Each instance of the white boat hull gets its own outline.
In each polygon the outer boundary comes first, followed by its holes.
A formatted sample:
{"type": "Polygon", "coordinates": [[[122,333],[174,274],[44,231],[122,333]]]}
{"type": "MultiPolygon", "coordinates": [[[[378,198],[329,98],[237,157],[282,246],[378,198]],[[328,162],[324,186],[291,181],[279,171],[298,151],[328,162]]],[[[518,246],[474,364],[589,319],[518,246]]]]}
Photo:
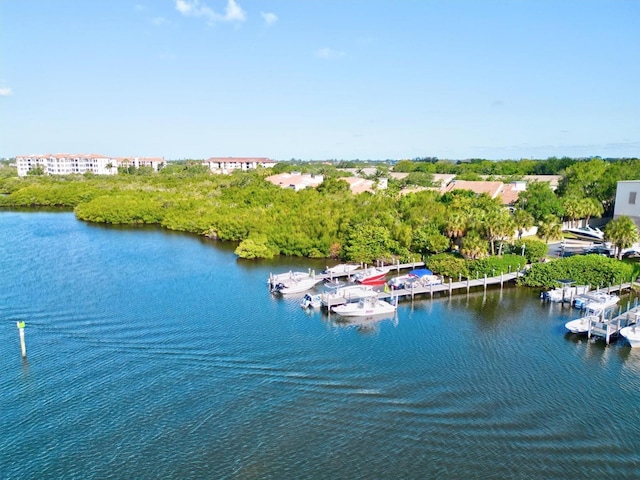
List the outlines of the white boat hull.
{"type": "Polygon", "coordinates": [[[350,285],[348,286],[342,287],[326,293],[322,295],[322,301],[323,305],[328,305],[336,301],[357,302],[364,298],[377,296],[377,292],[373,290],[373,287],[364,285],[350,285]]]}
{"type": "Polygon", "coordinates": [[[322,280],[321,279],[309,278],[308,279],[296,280],[289,281],[276,284],[274,288],[274,292],[282,294],[292,294],[301,293],[311,289],[318,283],[322,280]]]}
{"type": "Polygon", "coordinates": [[[331,275],[347,274],[359,269],[361,265],[351,264],[340,264],[332,267],[326,268],[323,273],[331,275]]]}
{"type": "Polygon", "coordinates": [[[565,328],[570,332],[574,334],[587,334],[589,329],[591,319],[592,320],[598,320],[599,317],[591,315],[570,321],[565,324],[565,328]]]}
{"type": "Polygon", "coordinates": [[[633,325],[633,326],[624,327],[620,331],[620,335],[624,337],[628,342],[632,348],[640,347],[640,326],[633,325]]]}
{"type": "Polygon", "coordinates": [[[332,311],[342,316],[353,317],[367,317],[377,315],[382,315],[395,312],[396,306],[385,301],[373,297],[370,299],[364,299],[357,303],[350,303],[338,306],[332,308],[332,311]]]}

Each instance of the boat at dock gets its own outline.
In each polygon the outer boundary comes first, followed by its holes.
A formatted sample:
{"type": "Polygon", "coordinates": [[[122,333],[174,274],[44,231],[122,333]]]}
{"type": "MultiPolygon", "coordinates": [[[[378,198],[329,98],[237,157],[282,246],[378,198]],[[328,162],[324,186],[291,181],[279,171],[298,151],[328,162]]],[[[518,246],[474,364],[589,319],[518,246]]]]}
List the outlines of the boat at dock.
{"type": "Polygon", "coordinates": [[[637,322],[640,313],[636,313],[636,322],[632,325],[621,328],[619,332],[621,336],[625,338],[632,348],[640,347],[640,326],[637,322]]]}
{"type": "Polygon", "coordinates": [[[273,293],[286,294],[292,294],[301,293],[311,289],[317,284],[323,280],[319,278],[309,277],[308,278],[294,279],[286,280],[282,282],[275,284],[272,290],[273,293]]]}
{"type": "Polygon", "coordinates": [[[268,278],[267,282],[270,286],[272,288],[279,283],[283,283],[288,281],[295,280],[295,281],[311,277],[311,272],[295,271],[290,271],[273,275],[272,273],[268,278]]]}
{"type": "Polygon", "coordinates": [[[321,308],[322,304],[322,294],[314,294],[306,293],[300,303],[301,307],[305,309],[311,308],[315,309],[317,308],[321,308]]]}
{"type": "Polygon", "coordinates": [[[381,300],[376,297],[370,297],[362,299],[356,303],[348,303],[330,308],[333,312],[342,316],[351,317],[364,317],[387,314],[395,312],[397,306],[384,300],[381,300]]]}
{"type": "Polygon", "coordinates": [[[557,280],[556,282],[561,284],[561,286],[548,291],[541,292],[541,298],[551,302],[571,302],[575,297],[586,294],[590,288],[586,285],[572,285],[576,282],[572,280],[557,280]]]}
{"type": "Polygon", "coordinates": [[[565,328],[571,333],[576,334],[587,334],[589,330],[590,325],[592,321],[598,321],[602,320],[602,317],[594,312],[574,320],[570,321],[565,324],[565,328]]]}
{"type": "Polygon", "coordinates": [[[332,267],[326,267],[323,273],[330,275],[335,275],[348,274],[353,272],[361,268],[359,264],[339,264],[332,267]]]}
{"type": "Polygon", "coordinates": [[[424,286],[441,284],[442,280],[429,269],[414,269],[407,274],[394,277],[387,283],[392,290],[405,289],[411,288],[412,285],[417,286],[424,286]]]}
{"type": "Polygon", "coordinates": [[[358,284],[354,285],[348,285],[335,288],[328,288],[321,296],[322,305],[329,307],[338,303],[347,303],[356,302],[364,298],[371,297],[376,297],[378,294],[371,285],[363,285],[358,284]]]}
{"type": "Polygon", "coordinates": [[[619,302],[620,298],[616,295],[610,294],[600,291],[595,292],[590,292],[577,296],[574,300],[573,304],[575,308],[596,310],[605,309],[615,305],[619,302]]]}
{"type": "Polygon", "coordinates": [[[384,280],[385,277],[390,270],[390,267],[371,267],[367,269],[362,271],[355,274],[355,281],[361,284],[368,285],[380,284],[380,282],[384,280]]]}
{"type": "Polygon", "coordinates": [[[585,334],[589,333],[591,327],[594,323],[603,324],[607,324],[607,315],[611,316],[612,309],[620,299],[615,295],[616,301],[610,304],[605,307],[603,303],[593,302],[587,304],[586,309],[586,314],[579,318],[568,322],[565,324],[565,328],[570,332],[576,334],[585,334]]]}

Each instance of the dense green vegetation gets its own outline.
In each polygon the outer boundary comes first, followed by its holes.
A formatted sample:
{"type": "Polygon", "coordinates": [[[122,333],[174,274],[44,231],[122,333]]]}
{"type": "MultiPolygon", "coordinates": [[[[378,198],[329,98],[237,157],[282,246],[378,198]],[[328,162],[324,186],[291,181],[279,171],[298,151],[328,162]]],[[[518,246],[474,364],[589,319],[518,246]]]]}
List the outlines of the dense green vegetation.
{"type": "MultiPolygon", "coordinates": [[[[0,173],[0,206],[38,207],[47,206],[74,209],[76,216],[85,221],[115,224],[157,224],[169,229],[195,233],[219,240],[238,242],[237,254],[243,258],[268,258],[277,255],[338,258],[365,263],[425,260],[430,268],[440,274],[454,278],[506,272],[521,267],[525,260],[537,263],[546,253],[546,242],[560,236],[560,222],[611,214],[617,180],[640,178],[640,159],[606,161],[599,158],[585,160],[563,159],[504,161],[477,160],[455,163],[432,159],[400,161],[393,170],[410,173],[402,180],[389,179],[389,189],[373,194],[352,195],[342,177],[349,174],[326,162],[289,162],[276,165],[274,171],[236,172],[230,175],[213,175],[196,162],[171,163],[157,174],[147,170],[121,172],[119,176],[32,176],[17,178],[14,169],[3,167],[0,173]],[[561,174],[558,191],[553,191],[546,182],[532,182],[509,211],[498,200],[464,191],[456,191],[442,195],[435,190],[424,190],[404,195],[399,193],[404,186],[433,186],[433,173],[453,173],[471,178],[487,175],[507,181],[529,174],[561,174]],[[264,180],[267,174],[293,170],[325,175],[326,182],[320,187],[297,192],[274,186],[264,180]],[[512,238],[514,232],[521,233],[535,225],[539,228],[539,240],[512,238]]],[[[637,240],[637,229],[622,219],[607,229],[607,237],[621,250],[637,240]]],[[[594,285],[628,275],[595,269],[589,282],[594,285]]],[[[372,179],[388,176],[389,164],[376,164],[372,179]]],[[[542,277],[545,282],[568,276],[552,271],[542,277]]],[[[363,176],[363,165],[356,163],[356,167],[363,176]]],[[[543,275],[532,272],[532,279],[543,275]]]]}
{"type": "Polygon", "coordinates": [[[581,255],[563,258],[550,262],[533,264],[529,272],[519,280],[522,285],[534,287],[541,287],[558,286],[557,281],[561,279],[570,279],[581,285],[589,285],[594,288],[599,287],[605,287],[635,280],[640,272],[639,264],[635,263],[627,263],[598,255],[581,255]]]}

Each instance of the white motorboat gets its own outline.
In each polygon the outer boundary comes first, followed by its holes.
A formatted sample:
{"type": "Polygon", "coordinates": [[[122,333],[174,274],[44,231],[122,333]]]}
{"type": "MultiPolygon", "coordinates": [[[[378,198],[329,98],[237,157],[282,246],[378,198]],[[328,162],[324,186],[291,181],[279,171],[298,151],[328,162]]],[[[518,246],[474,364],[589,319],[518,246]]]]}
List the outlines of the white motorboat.
{"type": "Polygon", "coordinates": [[[360,268],[360,264],[339,264],[332,267],[327,267],[322,273],[330,275],[335,275],[348,274],[360,268]]]}
{"type": "Polygon", "coordinates": [[[635,324],[630,326],[624,327],[619,331],[620,335],[624,337],[628,342],[632,348],[640,347],[640,325],[635,324]]]}
{"type": "Polygon", "coordinates": [[[281,274],[270,275],[267,281],[272,291],[276,285],[280,283],[284,283],[290,281],[296,281],[308,278],[312,278],[310,272],[294,271],[288,271],[290,272],[279,273],[281,274]]]}
{"type": "Polygon", "coordinates": [[[582,295],[588,292],[589,288],[587,285],[573,285],[574,281],[572,280],[557,280],[556,282],[561,284],[562,286],[541,293],[541,298],[551,302],[568,302],[577,296],[582,295]]]}
{"type": "Polygon", "coordinates": [[[568,228],[562,230],[572,234],[579,238],[598,241],[602,241],[604,238],[604,232],[597,228],[593,228],[589,226],[584,227],[568,228]]]}
{"type": "Polygon", "coordinates": [[[414,269],[407,274],[394,277],[388,281],[389,287],[394,290],[411,288],[412,284],[421,286],[436,285],[442,283],[441,279],[430,270],[428,269],[414,269]]]}
{"type": "Polygon", "coordinates": [[[387,314],[395,312],[396,308],[396,305],[379,299],[376,297],[368,297],[370,298],[365,298],[356,303],[349,303],[333,307],[332,306],[332,311],[342,316],[353,317],[364,317],[387,314]]]}
{"type": "Polygon", "coordinates": [[[343,301],[350,302],[356,302],[364,298],[377,296],[378,292],[374,291],[372,286],[368,285],[349,285],[345,286],[340,286],[336,288],[328,288],[326,292],[321,297],[322,305],[328,306],[334,303],[343,301]]]}
{"type": "Polygon", "coordinates": [[[576,334],[587,334],[590,326],[592,322],[598,322],[603,323],[607,322],[607,316],[615,304],[615,302],[607,307],[600,305],[596,302],[592,302],[587,304],[585,315],[577,319],[570,321],[565,324],[565,328],[570,332],[576,334]]]}
{"type": "Polygon", "coordinates": [[[306,293],[303,298],[300,304],[302,308],[306,309],[310,308],[314,308],[314,309],[322,307],[322,298],[321,294],[314,294],[306,293]]]}
{"type": "Polygon", "coordinates": [[[285,280],[274,285],[272,292],[276,293],[285,294],[291,294],[300,293],[310,289],[314,287],[318,283],[323,280],[312,277],[305,278],[285,280]]]}
{"type": "Polygon", "coordinates": [[[608,294],[605,292],[591,292],[578,297],[574,301],[574,306],[578,308],[582,308],[596,311],[606,309],[615,305],[619,302],[620,298],[616,295],[608,294]]]}
{"type": "Polygon", "coordinates": [[[600,321],[602,316],[594,314],[590,314],[571,321],[570,321],[565,324],[565,328],[570,332],[576,334],[584,334],[588,333],[589,327],[592,321],[600,321]]]}

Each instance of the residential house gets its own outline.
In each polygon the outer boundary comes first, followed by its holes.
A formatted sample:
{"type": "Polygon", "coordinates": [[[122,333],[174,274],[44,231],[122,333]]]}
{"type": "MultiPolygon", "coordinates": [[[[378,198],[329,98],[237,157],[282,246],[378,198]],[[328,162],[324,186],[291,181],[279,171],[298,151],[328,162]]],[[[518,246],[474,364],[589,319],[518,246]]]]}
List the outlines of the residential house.
{"type": "Polygon", "coordinates": [[[295,172],[290,173],[285,173],[273,175],[266,177],[266,180],[277,186],[284,188],[290,188],[296,191],[298,191],[309,187],[314,188],[320,185],[324,180],[323,175],[303,174],[295,172]]]}
{"type": "Polygon", "coordinates": [[[505,184],[499,181],[475,181],[453,180],[443,188],[441,192],[445,193],[457,190],[469,190],[477,194],[486,194],[491,198],[500,198],[503,205],[511,205],[517,200],[519,193],[523,188],[522,184],[516,182],[509,184],[505,184]]]}

